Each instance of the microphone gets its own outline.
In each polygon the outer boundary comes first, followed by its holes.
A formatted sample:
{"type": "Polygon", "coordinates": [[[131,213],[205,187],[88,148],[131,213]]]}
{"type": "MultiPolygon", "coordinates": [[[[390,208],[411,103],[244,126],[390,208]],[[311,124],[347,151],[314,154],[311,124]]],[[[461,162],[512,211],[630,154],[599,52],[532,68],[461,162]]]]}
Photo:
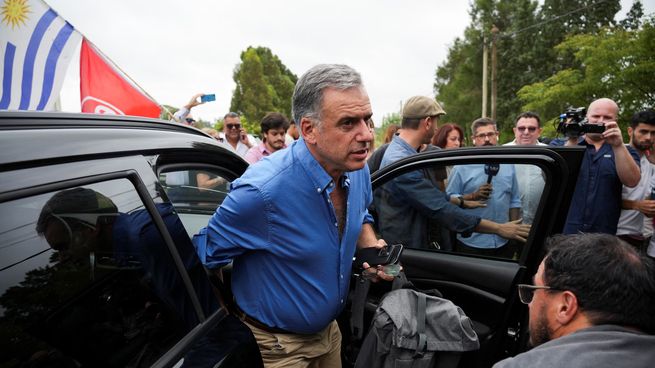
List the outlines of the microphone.
{"type": "Polygon", "coordinates": [[[492,177],[497,175],[501,166],[497,163],[493,164],[485,164],[484,171],[484,173],[488,175],[487,180],[487,184],[490,184],[492,180],[492,177]]]}

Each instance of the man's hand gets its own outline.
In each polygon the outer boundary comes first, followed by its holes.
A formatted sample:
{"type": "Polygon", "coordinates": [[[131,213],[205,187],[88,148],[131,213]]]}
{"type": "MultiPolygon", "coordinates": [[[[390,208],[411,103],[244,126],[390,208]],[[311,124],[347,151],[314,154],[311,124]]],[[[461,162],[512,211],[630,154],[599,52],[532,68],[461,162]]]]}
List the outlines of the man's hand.
{"type": "MultiPolygon", "coordinates": [[[[394,276],[384,273],[382,264],[376,267],[372,267],[366,262],[362,263],[363,272],[367,274],[365,277],[371,280],[371,282],[377,282],[381,280],[390,281],[394,280],[394,276]]],[[[373,247],[377,248],[381,248],[387,245],[386,241],[383,239],[377,239],[376,243],[366,246],[362,247],[364,248],[373,247]]]]}
{"type": "Polygon", "coordinates": [[[199,100],[200,97],[204,95],[203,93],[198,93],[193,96],[187,105],[185,105],[186,108],[190,110],[192,108],[196,106],[204,103],[199,100]]]}
{"type": "Polygon", "coordinates": [[[250,142],[246,129],[242,128],[240,130],[240,138],[239,138],[241,142],[242,143],[248,147],[250,148],[254,145],[250,142]]]}
{"type": "Polygon", "coordinates": [[[493,187],[491,183],[485,183],[479,187],[477,191],[471,193],[471,198],[469,199],[481,201],[482,200],[487,200],[491,194],[493,189],[493,187]]]}
{"type": "Polygon", "coordinates": [[[521,224],[522,218],[517,220],[498,225],[497,235],[510,240],[518,240],[522,242],[525,242],[529,234],[530,229],[532,225],[526,224],[521,224]]]}
{"type": "Polygon", "coordinates": [[[466,209],[472,209],[480,207],[485,207],[488,205],[487,204],[481,201],[469,200],[463,200],[463,208],[466,209]]]}
{"type": "Polygon", "coordinates": [[[602,136],[608,144],[614,146],[618,146],[623,145],[623,140],[620,128],[619,128],[617,123],[615,121],[605,122],[605,130],[602,134],[602,136]]]}
{"type": "Polygon", "coordinates": [[[642,213],[648,217],[652,217],[655,216],[655,200],[650,200],[646,199],[648,200],[637,201],[635,204],[635,209],[642,213]]]}

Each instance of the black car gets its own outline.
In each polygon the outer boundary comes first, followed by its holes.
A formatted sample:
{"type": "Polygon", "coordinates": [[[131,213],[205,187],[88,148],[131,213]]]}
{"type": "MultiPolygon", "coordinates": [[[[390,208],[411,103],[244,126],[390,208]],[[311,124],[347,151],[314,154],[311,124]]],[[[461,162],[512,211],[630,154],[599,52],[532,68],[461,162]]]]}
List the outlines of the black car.
{"type": "MultiPolygon", "coordinates": [[[[68,114],[1,112],[0,117],[0,303],[0,367],[78,366],[97,367],[183,366],[242,367],[261,366],[261,359],[250,330],[227,312],[224,302],[227,297],[212,274],[203,268],[190,240],[208,221],[225,196],[231,183],[249,167],[246,162],[197,129],[157,120],[129,117],[68,114]]],[[[458,253],[445,245],[457,236],[434,224],[421,235],[425,243],[404,249],[401,260],[407,277],[419,288],[435,288],[462,308],[474,320],[481,342],[481,350],[465,354],[459,366],[484,366],[527,349],[527,308],[519,302],[515,284],[529,282],[543,254],[544,238],[562,229],[583,151],[576,148],[496,147],[424,152],[393,164],[372,175],[375,194],[400,175],[417,170],[430,173],[455,165],[530,165],[538,170],[545,183],[533,221],[530,236],[511,259],[458,253]]],[[[377,201],[370,210],[377,215],[384,203],[377,201]]],[[[346,325],[342,325],[345,344],[350,344],[346,325]]]]}

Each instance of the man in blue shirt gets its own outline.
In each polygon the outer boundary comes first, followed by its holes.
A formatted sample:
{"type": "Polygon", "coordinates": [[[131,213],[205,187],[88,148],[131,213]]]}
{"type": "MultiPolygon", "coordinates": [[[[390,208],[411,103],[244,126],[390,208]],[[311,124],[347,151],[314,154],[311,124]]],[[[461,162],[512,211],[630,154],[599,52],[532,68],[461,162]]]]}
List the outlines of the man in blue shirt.
{"type": "MultiPolygon", "coordinates": [[[[213,216],[206,230],[206,244],[198,237],[196,244],[203,263],[214,270],[233,260],[232,289],[239,312],[256,337],[266,366],[340,366],[340,351],[341,335],[335,320],[346,303],[353,257],[356,247],[382,247],[385,241],[376,239],[367,209],[372,200],[369,172],[365,165],[373,135],[371,127],[371,106],[360,76],[354,69],[344,65],[318,65],[306,72],[297,82],[292,100],[294,120],[298,123],[302,137],[288,148],[264,159],[265,164],[251,166],[242,177],[233,183],[231,192],[213,216]]],[[[374,268],[371,273],[388,280],[393,278],[374,268]]]]}
{"type": "Polygon", "coordinates": [[[640,179],[639,157],[636,152],[628,150],[623,143],[621,132],[617,120],[619,110],[618,106],[612,99],[602,98],[592,102],[587,111],[588,124],[604,125],[606,130],[602,133],[587,133],[579,144],[577,138],[569,138],[567,145],[579,145],[587,147],[563,232],[567,234],[584,233],[599,233],[616,234],[621,208],[622,185],[632,188],[638,184],[640,179]]]}
{"type": "MultiPolygon", "coordinates": [[[[485,219],[469,210],[465,210],[451,203],[449,198],[427,176],[423,170],[415,170],[399,176],[395,178],[376,191],[376,209],[379,215],[379,225],[383,238],[393,242],[399,241],[410,247],[421,248],[427,247],[428,219],[434,219],[450,230],[467,235],[473,231],[496,234],[504,238],[525,241],[528,235],[530,226],[514,222],[498,223],[485,219]]],[[[424,96],[416,96],[407,100],[403,110],[402,128],[398,136],[394,136],[383,156],[381,168],[405,157],[415,154],[421,146],[430,142],[436,128],[439,116],[445,113],[435,100],[424,96]]],[[[462,199],[457,199],[461,207],[467,206],[462,199]]],[[[482,199],[481,195],[475,199],[482,199]]]]}
{"type": "MultiPolygon", "coordinates": [[[[486,202],[487,206],[470,210],[474,214],[498,222],[516,221],[520,219],[521,204],[519,188],[515,172],[514,165],[500,165],[494,176],[485,171],[485,164],[456,165],[451,173],[446,191],[448,195],[461,196],[478,191],[483,187],[489,190],[486,202]]],[[[457,236],[456,249],[461,252],[484,254],[506,258],[513,258],[516,248],[508,245],[507,239],[491,234],[474,233],[469,237],[457,236]]],[[[476,147],[493,146],[497,145],[498,133],[495,121],[488,118],[481,118],[474,121],[472,125],[473,140],[476,147]]]]}

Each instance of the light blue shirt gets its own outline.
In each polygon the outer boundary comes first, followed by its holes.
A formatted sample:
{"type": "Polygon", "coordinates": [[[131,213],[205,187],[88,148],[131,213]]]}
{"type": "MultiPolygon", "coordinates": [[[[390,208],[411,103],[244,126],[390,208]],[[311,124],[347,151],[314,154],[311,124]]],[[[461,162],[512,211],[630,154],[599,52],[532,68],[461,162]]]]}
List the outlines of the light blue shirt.
{"type": "MultiPolygon", "coordinates": [[[[496,176],[492,177],[491,183],[493,187],[492,194],[486,202],[487,206],[466,210],[485,219],[500,223],[505,223],[509,221],[509,208],[521,208],[520,194],[514,166],[510,164],[502,164],[496,176]]],[[[446,191],[450,195],[462,195],[474,192],[482,185],[486,183],[488,178],[484,170],[485,164],[455,166],[451,173],[446,191]]],[[[474,233],[470,237],[464,238],[458,234],[457,239],[466,245],[472,247],[490,249],[499,248],[506,244],[507,240],[495,234],[474,233]]]]}
{"type": "Polygon", "coordinates": [[[370,177],[368,167],[344,174],[336,184],[310,153],[302,138],[289,147],[252,165],[241,178],[233,182],[231,192],[209,222],[205,241],[201,235],[193,239],[201,259],[208,268],[220,267],[233,259],[232,288],[237,304],[246,314],[268,325],[298,333],[315,333],[322,330],[337,317],[345,305],[355,247],[363,224],[372,221],[367,209],[372,200],[370,177]],[[347,216],[343,234],[340,240],[337,219],[329,196],[335,185],[342,185],[347,191],[347,216]]]}

